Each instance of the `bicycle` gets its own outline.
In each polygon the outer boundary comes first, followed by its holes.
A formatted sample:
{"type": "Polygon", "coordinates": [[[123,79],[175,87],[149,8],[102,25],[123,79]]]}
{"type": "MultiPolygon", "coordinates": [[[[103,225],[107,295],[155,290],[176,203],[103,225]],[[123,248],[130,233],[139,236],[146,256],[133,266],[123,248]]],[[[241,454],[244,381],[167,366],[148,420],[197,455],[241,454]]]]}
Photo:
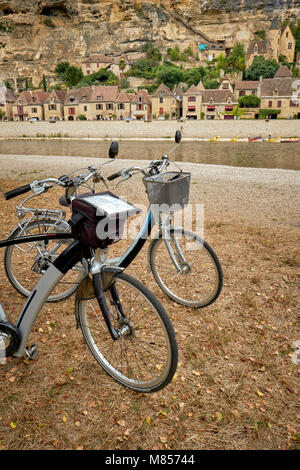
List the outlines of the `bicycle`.
{"type": "MultiPolygon", "coordinates": [[[[176,371],[178,360],[177,342],[172,324],[161,304],[148,288],[132,277],[124,273],[123,268],[106,265],[109,245],[120,240],[124,224],[128,217],[136,213],[136,208],[126,203],[128,210],[118,208],[118,204],[121,200],[109,192],[99,195],[73,199],[72,203],[73,213],[69,222],[73,230],[77,230],[71,243],[48,267],[24,304],[16,323],[9,322],[0,303],[0,360],[5,361],[6,357],[20,357],[24,356],[28,359],[34,359],[37,352],[36,345],[26,346],[34,323],[44,303],[55,286],[77,263],[84,259],[88,267],[87,274],[76,288],[75,307],[76,328],[80,328],[87,346],[96,360],[105,371],[119,383],[141,393],[156,392],[170,383],[176,371]],[[105,214],[102,218],[112,217],[120,222],[103,238],[87,244],[84,234],[92,232],[94,238],[99,219],[95,218],[95,223],[90,224],[88,212],[79,214],[74,208],[77,201],[92,207],[94,212],[104,208],[108,197],[115,206],[115,213],[105,214]]],[[[0,248],[37,241],[68,239],[70,233],[47,233],[0,241],[0,248]]]]}
{"type": "MultiPolygon", "coordinates": [[[[148,264],[156,282],[165,294],[174,301],[185,306],[195,308],[202,308],[214,303],[222,291],[223,277],[221,265],[217,256],[212,248],[208,243],[195,233],[173,225],[173,215],[168,215],[164,221],[161,214],[153,214],[153,203],[162,206],[165,202],[168,208],[175,202],[180,209],[188,202],[189,192],[190,175],[179,171],[171,175],[171,181],[164,180],[168,173],[163,173],[170,163],[169,155],[174,151],[181,140],[181,134],[178,130],[175,135],[176,146],[167,154],[160,159],[151,161],[146,167],[130,167],[107,177],[107,180],[111,181],[121,177],[123,181],[138,173],[142,173],[148,197],[150,203],[140,230],[131,244],[122,256],[109,260],[108,264],[126,268],[139,253],[150,236],[154,226],[158,223],[159,233],[151,240],[148,251],[148,264]],[[157,185],[161,187],[157,196],[157,185]]],[[[118,153],[117,143],[114,143],[115,149],[114,155],[118,153]]],[[[60,226],[56,225],[57,230],[60,230],[60,226]]],[[[24,295],[21,289],[16,289],[24,295]]]]}
{"type": "Polygon", "coordinates": [[[142,173],[147,195],[150,203],[140,231],[123,256],[113,261],[116,266],[127,267],[137,255],[150,235],[154,225],[158,223],[159,233],[151,240],[148,251],[148,264],[157,284],[170,299],[184,306],[196,308],[202,308],[214,303],[221,293],[223,282],[222,268],[219,259],[210,245],[198,235],[181,227],[173,226],[174,212],[183,209],[188,202],[189,197],[190,173],[184,173],[179,167],[177,172],[163,172],[171,163],[169,157],[170,153],[174,151],[181,140],[181,134],[178,130],[175,135],[176,146],[167,154],[160,159],[154,160],[144,168],[136,167],[124,168],[106,178],[110,181],[121,177],[123,181],[138,173],[142,173]]]}
{"type": "MultiPolygon", "coordinates": [[[[63,175],[58,178],[47,178],[40,180],[36,180],[31,183],[5,193],[5,199],[8,200],[31,191],[31,195],[25,198],[16,208],[17,215],[20,221],[10,233],[7,239],[14,239],[28,235],[55,232],[63,233],[70,232],[70,227],[66,220],[66,212],[62,209],[47,209],[27,207],[25,205],[28,201],[56,187],[65,187],[65,194],[59,198],[59,205],[70,208],[73,199],[80,196],[78,192],[80,187],[87,188],[90,194],[94,194],[97,183],[102,182],[106,184],[101,174],[101,167],[114,159],[118,152],[118,142],[112,142],[109,148],[109,161],[105,162],[98,168],[91,166],[87,168],[87,174],[72,176],[77,170],[68,175],[63,175]],[[87,183],[92,179],[92,186],[87,183]]],[[[13,287],[23,296],[28,297],[39,278],[62,251],[66,245],[71,243],[72,239],[66,239],[54,241],[47,239],[24,245],[13,244],[7,247],[4,254],[4,265],[7,278],[13,287]],[[26,255],[26,262],[23,261],[26,255]]],[[[80,281],[86,273],[86,267],[79,262],[57,286],[49,296],[46,302],[56,302],[67,299],[74,293],[80,281]]]]}

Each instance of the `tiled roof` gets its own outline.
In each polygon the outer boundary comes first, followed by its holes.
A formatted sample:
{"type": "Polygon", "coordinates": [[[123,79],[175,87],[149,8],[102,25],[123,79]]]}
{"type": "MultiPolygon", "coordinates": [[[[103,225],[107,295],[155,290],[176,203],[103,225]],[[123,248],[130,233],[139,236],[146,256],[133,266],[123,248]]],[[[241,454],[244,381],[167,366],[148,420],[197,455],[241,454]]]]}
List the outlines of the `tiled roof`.
{"type": "Polygon", "coordinates": [[[153,93],[151,97],[160,97],[162,92],[162,96],[174,96],[171,90],[163,83],[161,83],[155,92],[156,93],[153,93]]]}
{"type": "Polygon", "coordinates": [[[214,103],[226,103],[230,98],[231,102],[231,103],[235,103],[236,101],[231,91],[229,90],[211,89],[207,89],[202,92],[203,98],[202,102],[206,104],[208,103],[208,105],[212,99],[214,103]]]}
{"type": "Polygon", "coordinates": [[[118,94],[118,86],[93,86],[91,87],[83,87],[78,89],[74,89],[68,90],[65,100],[65,105],[77,104],[81,103],[98,102],[99,100],[98,98],[99,96],[101,101],[110,102],[114,102],[118,94]]]}
{"type": "Polygon", "coordinates": [[[138,90],[138,91],[134,96],[132,100],[133,103],[139,103],[139,96],[143,97],[142,98],[142,103],[146,103],[150,104],[150,102],[148,92],[146,89],[140,89],[142,90],[138,90]]]}
{"type": "Polygon", "coordinates": [[[235,84],[235,89],[242,90],[252,90],[257,89],[259,85],[259,81],[251,81],[247,80],[249,81],[237,81],[235,84]]]}
{"type": "Polygon", "coordinates": [[[275,78],[271,79],[263,79],[261,85],[261,97],[272,97],[275,90],[277,90],[278,96],[283,96],[287,97],[292,96],[293,92],[293,90],[292,86],[294,82],[294,78],[275,78]]]}
{"type": "Polygon", "coordinates": [[[200,95],[204,92],[200,90],[199,89],[199,88],[194,85],[190,85],[192,86],[184,93],[184,96],[189,95],[200,95]]]}
{"type": "Polygon", "coordinates": [[[126,103],[131,102],[131,98],[130,95],[125,92],[120,92],[117,96],[115,100],[115,102],[120,103],[126,103]]]}
{"type": "Polygon", "coordinates": [[[18,97],[17,96],[16,103],[19,99],[20,100],[22,101],[22,105],[43,105],[46,100],[48,99],[49,93],[42,91],[37,91],[34,90],[30,91],[22,91],[18,97]]]}
{"type": "Polygon", "coordinates": [[[251,42],[248,49],[247,54],[253,54],[254,52],[255,47],[256,45],[258,49],[257,52],[259,54],[263,54],[267,53],[268,49],[268,41],[266,40],[259,40],[257,41],[251,41],[251,42]]]}
{"type": "Polygon", "coordinates": [[[53,97],[55,102],[59,102],[63,103],[65,99],[67,92],[67,90],[57,90],[53,89],[49,95],[47,99],[44,103],[48,103],[50,102],[50,98],[53,97]]]}
{"type": "Polygon", "coordinates": [[[289,68],[286,66],[280,66],[276,73],[274,78],[284,78],[286,77],[291,78],[292,76],[292,75],[289,68]]]}
{"type": "Polygon", "coordinates": [[[94,102],[99,101],[97,96],[102,96],[101,101],[105,101],[110,102],[115,101],[116,98],[118,94],[118,86],[107,86],[102,85],[98,86],[95,86],[91,87],[91,93],[89,99],[90,102],[94,102]]]}

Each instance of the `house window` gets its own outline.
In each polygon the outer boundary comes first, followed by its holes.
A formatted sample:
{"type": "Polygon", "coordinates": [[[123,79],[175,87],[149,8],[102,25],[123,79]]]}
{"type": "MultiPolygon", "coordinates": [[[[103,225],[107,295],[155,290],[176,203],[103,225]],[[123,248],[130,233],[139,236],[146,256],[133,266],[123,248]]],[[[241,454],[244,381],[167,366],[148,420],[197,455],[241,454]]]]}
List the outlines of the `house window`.
{"type": "Polygon", "coordinates": [[[86,112],[88,110],[87,106],[84,106],[84,111],[86,112]]]}
{"type": "Polygon", "coordinates": [[[207,111],[214,111],[215,110],[215,106],[209,105],[211,106],[207,106],[207,111]]]}
{"type": "Polygon", "coordinates": [[[280,108],[282,104],[283,103],[279,100],[277,104],[278,105],[276,106],[280,108]]]}
{"type": "Polygon", "coordinates": [[[163,103],[163,97],[160,97],[160,103],[163,103]]]}
{"type": "Polygon", "coordinates": [[[101,104],[96,104],[96,110],[102,110],[103,109],[103,105],[101,104]]]}
{"type": "Polygon", "coordinates": [[[254,54],[257,54],[258,52],[258,47],[259,46],[255,45],[254,50],[254,54]]]}
{"type": "Polygon", "coordinates": [[[87,96],[82,96],[82,100],[85,101],[87,98],[87,96]]]}
{"type": "Polygon", "coordinates": [[[90,75],[90,71],[88,69],[87,71],[87,75],[90,75]]]}
{"type": "Polygon", "coordinates": [[[142,104],[138,104],[136,109],[139,110],[143,110],[143,105],[142,104]]]}
{"type": "Polygon", "coordinates": [[[292,48],[292,43],[288,43],[288,49],[291,50],[292,48]]]}
{"type": "Polygon", "coordinates": [[[252,95],[256,96],[256,90],[253,90],[251,91],[252,95]]]}
{"type": "Polygon", "coordinates": [[[268,107],[271,108],[273,104],[273,102],[271,101],[268,102],[268,107]]]}
{"type": "Polygon", "coordinates": [[[196,101],[196,97],[194,96],[189,96],[188,99],[189,102],[195,102],[196,101]]]}
{"type": "Polygon", "coordinates": [[[163,115],[163,109],[161,106],[159,109],[159,114],[162,115],[163,115]]]}
{"type": "Polygon", "coordinates": [[[142,102],[142,97],[143,96],[139,95],[138,100],[140,102],[142,102]]]}
{"type": "Polygon", "coordinates": [[[101,101],[102,97],[101,96],[97,96],[97,101],[101,101]]]}
{"type": "Polygon", "coordinates": [[[76,111],[75,108],[70,108],[68,109],[69,115],[75,115],[76,111]]]}
{"type": "Polygon", "coordinates": [[[239,97],[245,96],[245,91],[241,91],[240,89],[239,93],[239,97]]]}
{"type": "Polygon", "coordinates": [[[31,111],[33,113],[37,113],[37,108],[32,108],[31,111]]]}
{"type": "Polygon", "coordinates": [[[70,97],[70,101],[72,104],[75,100],[75,98],[74,97],[70,97]]]}
{"type": "Polygon", "coordinates": [[[49,106],[48,104],[48,109],[51,110],[56,110],[56,105],[54,104],[50,104],[49,106]]]}
{"type": "Polygon", "coordinates": [[[195,106],[188,106],[188,111],[195,111],[196,110],[195,106]]]}
{"type": "Polygon", "coordinates": [[[124,103],[119,103],[118,106],[119,111],[120,110],[124,110],[125,108],[124,103]]]}
{"type": "Polygon", "coordinates": [[[113,110],[113,104],[111,103],[107,103],[106,106],[106,110],[113,110]]]}
{"type": "Polygon", "coordinates": [[[289,36],[289,33],[287,31],[286,33],[286,38],[290,37],[289,36]]]}

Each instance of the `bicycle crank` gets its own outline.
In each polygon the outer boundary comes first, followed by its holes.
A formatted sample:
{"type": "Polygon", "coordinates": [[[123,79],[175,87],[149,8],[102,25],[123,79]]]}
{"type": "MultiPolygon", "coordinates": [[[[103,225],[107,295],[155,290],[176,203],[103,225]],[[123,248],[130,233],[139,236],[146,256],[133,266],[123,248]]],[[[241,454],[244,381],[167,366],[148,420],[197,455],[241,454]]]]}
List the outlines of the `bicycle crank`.
{"type": "Polygon", "coordinates": [[[18,328],[14,325],[6,321],[0,321],[0,347],[1,345],[0,352],[1,359],[6,358],[4,357],[12,356],[15,351],[17,350],[20,343],[20,333],[18,328]]]}

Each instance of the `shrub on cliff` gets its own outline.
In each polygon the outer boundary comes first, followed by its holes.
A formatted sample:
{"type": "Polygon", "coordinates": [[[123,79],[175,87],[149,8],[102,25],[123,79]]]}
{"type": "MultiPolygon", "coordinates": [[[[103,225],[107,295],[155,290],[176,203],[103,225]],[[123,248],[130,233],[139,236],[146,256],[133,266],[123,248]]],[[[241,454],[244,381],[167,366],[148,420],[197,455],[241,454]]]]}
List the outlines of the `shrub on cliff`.
{"type": "Polygon", "coordinates": [[[251,66],[245,71],[244,76],[245,80],[259,80],[260,77],[265,78],[273,78],[277,71],[279,67],[279,63],[275,59],[271,60],[266,59],[262,56],[255,57],[251,66]]]}

